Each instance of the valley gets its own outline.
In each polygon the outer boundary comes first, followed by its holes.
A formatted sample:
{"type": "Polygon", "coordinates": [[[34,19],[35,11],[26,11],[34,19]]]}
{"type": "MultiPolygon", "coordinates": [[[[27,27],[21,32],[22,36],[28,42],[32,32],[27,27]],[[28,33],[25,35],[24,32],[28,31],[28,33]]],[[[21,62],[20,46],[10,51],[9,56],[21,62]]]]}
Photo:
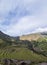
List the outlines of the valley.
{"type": "MultiPolygon", "coordinates": [[[[40,65],[40,63],[47,63],[47,36],[44,32],[44,34],[40,33],[32,34],[22,36],[16,37],[12,37],[7,35],[2,32],[0,32],[0,64],[2,65],[6,64],[1,60],[4,59],[5,59],[9,61],[10,58],[10,60],[14,59],[14,62],[16,59],[19,64],[18,59],[21,63],[21,61],[27,63],[24,61],[30,61],[29,65],[33,65],[37,64],[35,65],[39,64],[40,65]]],[[[10,65],[16,65],[14,63],[10,63],[10,65]]],[[[25,64],[27,65],[29,63],[25,64]]],[[[20,65],[21,65],[21,64],[20,63],[20,65]]]]}

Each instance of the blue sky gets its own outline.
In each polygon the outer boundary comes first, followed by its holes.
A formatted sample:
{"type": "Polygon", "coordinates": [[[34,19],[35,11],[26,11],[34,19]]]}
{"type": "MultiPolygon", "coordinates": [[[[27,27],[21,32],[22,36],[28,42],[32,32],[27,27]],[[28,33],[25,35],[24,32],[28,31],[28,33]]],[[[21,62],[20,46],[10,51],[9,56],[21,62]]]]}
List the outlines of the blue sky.
{"type": "Polygon", "coordinates": [[[47,31],[47,0],[0,0],[0,30],[9,35],[13,36],[17,36],[27,34],[39,32],[47,31]]]}

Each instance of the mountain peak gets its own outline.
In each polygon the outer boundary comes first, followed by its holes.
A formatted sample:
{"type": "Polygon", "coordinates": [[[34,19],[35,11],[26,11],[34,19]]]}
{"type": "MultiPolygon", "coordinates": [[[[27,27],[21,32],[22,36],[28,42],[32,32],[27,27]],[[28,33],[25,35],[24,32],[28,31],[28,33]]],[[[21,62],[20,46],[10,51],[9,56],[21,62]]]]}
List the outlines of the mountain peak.
{"type": "Polygon", "coordinates": [[[1,31],[0,31],[1,34],[3,32],[1,31]]]}
{"type": "Polygon", "coordinates": [[[6,34],[1,31],[0,32],[0,39],[10,40],[11,37],[10,36],[6,34]]]}

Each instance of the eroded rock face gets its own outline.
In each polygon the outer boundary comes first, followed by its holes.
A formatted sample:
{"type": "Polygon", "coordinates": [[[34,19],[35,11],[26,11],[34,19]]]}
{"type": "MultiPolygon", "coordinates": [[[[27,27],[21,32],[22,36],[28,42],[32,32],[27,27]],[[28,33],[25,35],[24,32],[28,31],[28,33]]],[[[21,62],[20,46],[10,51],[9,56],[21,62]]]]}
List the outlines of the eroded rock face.
{"type": "Polygon", "coordinates": [[[31,61],[26,60],[28,61],[24,60],[20,60],[12,59],[4,59],[2,60],[3,64],[4,65],[30,65],[31,63],[31,61]]]}
{"type": "Polygon", "coordinates": [[[3,65],[10,65],[10,60],[8,59],[3,59],[2,61],[3,65]]]}
{"type": "Polygon", "coordinates": [[[37,65],[47,65],[47,63],[40,63],[37,65]]]}
{"type": "Polygon", "coordinates": [[[22,65],[26,65],[28,64],[24,62],[22,63],[20,64],[22,65]]]}

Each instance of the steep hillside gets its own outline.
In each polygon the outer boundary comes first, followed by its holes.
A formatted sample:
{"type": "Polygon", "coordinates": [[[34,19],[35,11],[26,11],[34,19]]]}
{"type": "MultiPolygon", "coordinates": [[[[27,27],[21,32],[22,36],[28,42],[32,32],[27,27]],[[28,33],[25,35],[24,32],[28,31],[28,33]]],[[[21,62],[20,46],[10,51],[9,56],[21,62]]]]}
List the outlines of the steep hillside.
{"type": "MultiPolygon", "coordinates": [[[[4,58],[12,59],[25,60],[30,60],[34,63],[43,62],[47,62],[47,35],[45,34],[39,33],[27,35],[22,36],[18,37],[20,36],[16,37],[11,37],[8,35],[7,35],[0,31],[0,59],[4,59],[2,58],[6,59],[4,58]]],[[[13,65],[15,64],[10,64],[13,65]]],[[[1,64],[1,60],[0,62],[1,64]]],[[[3,65],[3,64],[2,63],[2,65],[3,65]]],[[[5,65],[5,64],[4,63],[4,65],[5,65]]],[[[31,63],[31,65],[32,65],[32,64],[31,63]]]]}
{"type": "Polygon", "coordinates": [[[35,33],[37,34],[32,34],[20,36],[20,40],[26,40],[33,41],[31,40],[37,41],[38,39],[42,39],[46,38],[46,37],[45,33],[43,36],[43,33],[35,33]],[[45,36],[44,37],[44,35],[45,35],[45,36]]]}
{"type": "Polygon", "coordinates": [[[11,42],[11,37],[8,35],[7,35],[0,31],[0,48],[10,45],[11,45],[12,41],[11,42]]]}
{"type": "Polygon", "coordinates": [[[11,40],[11,37],[8,35],[7,35],[4,33],[0,31],[0,39],[6,40],[10,41],[8,40],[11,40]]]}

